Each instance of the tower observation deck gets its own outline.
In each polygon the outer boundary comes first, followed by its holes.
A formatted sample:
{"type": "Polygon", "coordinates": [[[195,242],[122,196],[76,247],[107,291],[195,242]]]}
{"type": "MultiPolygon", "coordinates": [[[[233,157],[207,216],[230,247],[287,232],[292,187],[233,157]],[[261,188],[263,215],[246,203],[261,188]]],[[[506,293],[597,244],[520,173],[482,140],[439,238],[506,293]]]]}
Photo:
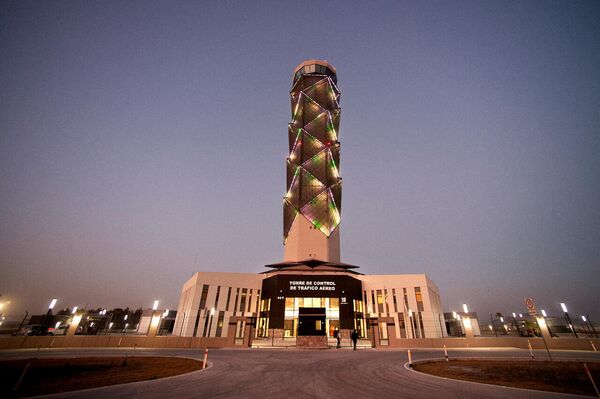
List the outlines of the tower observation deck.
{"type": "Polygon", "coordinates": [[[287,170],[287,189],[283,204],[284,224],[284,260],[293,262],[308,259],[316,259],[329,262],[340,262],[340,247],[339,226],[341,219],[341,189],[342,180],[339,173],[340,157],[340,145],[338,138],[340,115],[340,92],[337,87],[337,77],[335,68],[326,61],[316,60],[303,61],[294,69],[292,90],[290,90],[292,119],[288,126],[289,146],[289,154],[286,160],[287,170]]]}

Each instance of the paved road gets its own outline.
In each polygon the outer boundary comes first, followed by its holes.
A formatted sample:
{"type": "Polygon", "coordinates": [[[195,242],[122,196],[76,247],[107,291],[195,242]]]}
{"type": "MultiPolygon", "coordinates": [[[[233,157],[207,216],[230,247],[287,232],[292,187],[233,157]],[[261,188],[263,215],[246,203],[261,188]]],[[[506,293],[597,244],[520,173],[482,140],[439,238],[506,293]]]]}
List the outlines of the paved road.
{"type": "MultiPolygon", "coordinates": [[[[407,354],[405,350],[326,350],[316,351],[289,349],[222,349],[210,351],[209,358],[212,367],[203,371],[170,378],[47,396],[54,398],[175,398],[179,399],[192,398],[352,398],[567,398],[578,396],[563,395],[470,383],[432,377],[406,369],[407,354]]],[[[0,351],[0,359],[7,358],[106,355],[122,354],[131,349],[43,349],[39,350],[0,351]]],[[[472,349],[449,351],[450,357],[506,357],[528,359],[530,352],[516,349],[472,349]]],[[[148,349],[137,349],[136,355],[187,356],[201,359],[203,353],[197,350],[148,349]]],[[[600,360],[600,352],[553,351],[553,356],[563,359],[600,360]]],[[[444,355],[438,350],[414,350],[413,360],[439,358],[444,355]]],[[[536,359],[544,359],[546,352],[536,351],[536,359]]]]}

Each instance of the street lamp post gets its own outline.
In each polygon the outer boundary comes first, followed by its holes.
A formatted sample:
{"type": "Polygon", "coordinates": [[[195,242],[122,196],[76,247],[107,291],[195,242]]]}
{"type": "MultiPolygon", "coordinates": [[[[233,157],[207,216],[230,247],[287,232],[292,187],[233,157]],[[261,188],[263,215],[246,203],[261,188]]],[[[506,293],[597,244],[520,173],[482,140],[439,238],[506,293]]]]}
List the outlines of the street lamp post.
{"type": "Polygon", "coordinates": [[[515,327],[516,330],[518,335],[521,336],[521,332],[517,322],[516,317],[517,316],[515,312],[512,313],[513,320],[515,327]]]}
{"type": "Polygon", "coordinates": [[[490,320],[492,324],[490,326],[490,331],[491,329],[494,333],[496,338],[498,336],[494,323],[493,315],[491,313],[490,315],[490,320]]]}
{"type": "Polygon", "coordinates": [[[545,310],[543,308],[541,311],[542,315],[544,318],[548,332],[550,335],[550,337],[552,337],[552,333],[550,329],[549,320],[546,320],[547,316],[547,314],[545,310]]]}
{"type": "Polygon", "coordinates": [[[154,300],[152,311],[146,335],[148,335],[150,332],[155,313],[158,308],[159,302],[159,300],[154,300]]]}
{"type": "Polygon", "coordinates": [[[582,315],[581,314],[581,318],[583,322],[582,327],[583,325],[583,330],[585,333],[589,333],[591,336],[591,328],[590,330],[587,324],[587,320],[586,316],[582,315]]]}
{"type": "Polygon", "coordinates": [[[578,338],[578,336],[575,330],[571,320],[565,303],[560,303],[560,305],[565,315],[565,319],[572,333],[575,338],[578,338]]]}
{"type": "Polygon", "coordinates": [[[597,333],[589,317],[589,313],[586,317],[588,323],[590,327],[594,337],[595,338],[597,337],[597,333]]]}
{"type": "Polygon", "coordinates": [[[472,338],[474,336],[473,331],[473,329],[469,313],[468,307],[466,303],[463,303],[462,305],[464,313],[463,318],[462,316],[464,327],[465,336],[468,338],[472,338]]]}
{"type": "Polygon", "coordinates": [[[458,335],[456,336],[462,336],[462,332],[460,328],[459,320],[460,318],[456,311],[451,312],[453,313],[454,322],[455,330],[457,329],[459,330],[454,333],[458,335]]]}
{"type": "Polygon", "coordinates": [[[49,304],[47,313],[45,314],[41,324],[41,328],[44,334],[47,330],[47,329],[46,325],[48,316],[51,316],[52,312],[52,310],[55,306],[57,302],[57,298],[53,298],[49,304]],[[44,330],[45,328],[45,332],[44,330]]]}
{"type": "Polygon", "coordinates": [[[159,322],[158,330],[157,335],[161,336],[161,331],[163,327],[164,322],[162,321],[168,316],[169,312],[169,309],[166,309],[164,313],[163,313],[159,322]]]}

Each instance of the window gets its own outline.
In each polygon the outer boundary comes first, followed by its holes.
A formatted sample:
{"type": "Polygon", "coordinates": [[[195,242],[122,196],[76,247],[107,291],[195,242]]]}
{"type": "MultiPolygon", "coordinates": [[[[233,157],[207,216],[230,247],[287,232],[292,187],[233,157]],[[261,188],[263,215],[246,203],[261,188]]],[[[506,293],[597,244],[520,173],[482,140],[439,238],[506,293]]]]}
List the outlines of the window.
{"type": "Polygon", "coordinates": [[[339,309],[339,298],[329,298],[330,306],[328,306],[332,309],[339,309]]]}
{"type": "Polygon", "coordinates": [[[406,326],[404,318],[404,313],[398,313],[398,322],[400,333],[400,338],[406,338],[406,326]]]}
{"type": "Polygon", "coordinates": [[[384,300],[385,302],[386,316],[390,317],[389,316],[389,304],[387,300],[388,298],[388,293],[386,288],[384,291],[384,300]]]}
{"type": "Polygon", "coordinates": [[[248,299],[248,303],[247,312],[250,312],[251,311],[251,307],[252,295],[253,291],[254,290],[250,289],[248,299]]]}
{"type": "Polygon", "coordinates": [[[218,308],[218,304],[220,292],[220,288],[222,287],[219,286],[217,287],[216,296],[214,308],[216,309],[218,308]]]}
{"type": "Polygon", "coordinates": [[[199,308],[200,310],[205,308],[206,306],[207,297],[209,288],[209,285],[203,285],[203,286],[199,308]]]}
{"type": "Polygon", "coordinates": [[[206,337],[210,332],[208,331],[209,313],[210,312],[206,312],[205,316],[205,320],[202,337],[206,337]]]}
{"type": "Polygon", "coordinates": [[[226,311],[229,311],[229,309],[231,293],[232,288],[230,287],[229,286],[228,290],[226,306],[226,311]]]}
{"type": "Polygon", "coordinates": [[[379,325],[379,329],[380,339],[383,340],[387,340],[388,338],[387,323],[385,322],[380,322],[379,325]]]}
{"type": "Polygon", "coordinates": [[[397,301],[395,289],[392,289],[393,301],[394,308],[394,312],[398,313],[397,301]]]}
{"type": "Polygon", "coordinates": [[[244,312],[245,310],[246,300],[247,294],[247,290],[245,287],[243,290],[242,288],[242,293],[241,298],[239,310],[240,312],[244,312]]]}
{"type": "Polygon", "coordinates": [[[221,337],[222,333],[223,324],[224,320],[224,316],[225,312],[224,311],[220,311],[219,313],[216,332],[216,337],[221,337]]]}
{"type": "Polygon", "coordinates": [[[377,290],[377,310],[379,314],[383,313],[384,309],[383,305],[384,301],[382,290],[377,290]]]}
{"type": "Polygon", "coordinates": [[[291,337],[295,336],[294,325],[294,319],[290,319],[288,320],[284,320],[284,337],[291,337]]]}
{"type": "Polygon", "coordinates": [[[285,301],[285,310],[293,310],[294,308],[294,298],[287,298],[286,296],[285,301]]]}
{"type": "Polygon", "coordinates": [[[266,299],[261,300],[261,305],[260,310],[261,312],[265,312],[269,311],[270,307],[270,298],[266,299]]]}
{"type": "Polygon", "coordinates": [[[371,297],[372,305],[370,309],[370,313],[375,313],[377,311],[376,308],[375,295],[373,290],[371,290],[371,297]]]}
{"type": "Polygon", "coordinates": [[[422,299],[422,295],[420,287],[415,287],[415,294],[417,305],[418,311],[422,312],[423,311],[424,311],[423,303],[422,299]]]}
{"type": "Polygon", "coordinates": [[[238,288],[236,288],[236,296],[234,304],[234,308],[233,309],[234,313],[232,314],[236,315],[237,307],[238,306],[239,294],[240,289],[238,288]]]}

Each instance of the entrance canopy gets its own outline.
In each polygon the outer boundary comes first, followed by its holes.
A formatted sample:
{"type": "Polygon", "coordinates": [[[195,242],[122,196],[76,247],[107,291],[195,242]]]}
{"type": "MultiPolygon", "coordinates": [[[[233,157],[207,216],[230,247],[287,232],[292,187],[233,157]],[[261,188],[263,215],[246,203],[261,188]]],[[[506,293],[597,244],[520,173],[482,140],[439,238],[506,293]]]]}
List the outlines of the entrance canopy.
{"type": "MultiPolygon", "coordinates": [[[[311,258],[300,261],[288,262],[282,262],[273,264],[265,265],[265,267],[278,270],[276,271],[317,271],[340,272],[346,272],[356,274],[362,274],[351,269],[358,269],[359,266],[338,262],[330,262],[311,258]]],[[[272,273],[274,270],[270,270],[262,273],[272,273]]]]}

